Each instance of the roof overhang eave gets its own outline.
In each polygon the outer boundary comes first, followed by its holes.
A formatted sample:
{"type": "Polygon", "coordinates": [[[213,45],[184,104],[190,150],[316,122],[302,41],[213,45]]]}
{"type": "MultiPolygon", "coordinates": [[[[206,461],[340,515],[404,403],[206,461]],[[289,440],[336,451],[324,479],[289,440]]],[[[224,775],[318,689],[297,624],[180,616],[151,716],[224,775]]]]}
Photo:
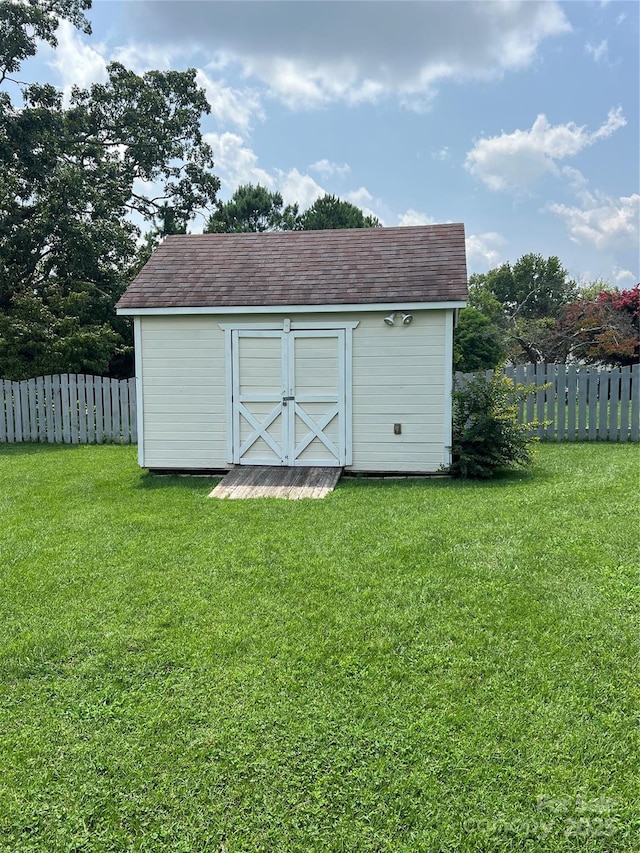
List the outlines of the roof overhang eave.
{"type": "Polygon", "coordinates": [[[415,301],[398,300],[393,302],[308,305],[272,305],[230,306],[185,306],[163,307],[116,307],[117,315],[128,316],[217,315],[248,314],[256,315],[273,314],[329,313],[365,312],[403,310],[407,311],[454,309],[464,308],[467,304],[467,300],[415,301]]]}

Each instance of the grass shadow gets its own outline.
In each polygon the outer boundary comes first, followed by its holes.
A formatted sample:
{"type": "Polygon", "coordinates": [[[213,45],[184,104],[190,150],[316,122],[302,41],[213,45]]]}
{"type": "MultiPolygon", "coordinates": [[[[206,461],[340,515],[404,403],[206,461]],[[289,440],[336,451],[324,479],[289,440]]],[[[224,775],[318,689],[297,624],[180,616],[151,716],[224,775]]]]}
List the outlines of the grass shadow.
{"type": "Polygon", "coordinates": [[[140,472],[135,488],[146,490],[171,489],[179,489],[188,490],[194,488],[201,489],[205,484],[212,489],[222,479],[222,475],[167,474],[152,473],[148,471],[140,472]]]}
{"type": "Polygon", "coordinates": [[[11,456],[26,456],[45,453],[76,452],[80,449],[89,448],[100,448],[102,447],[130,449],[133,445],[129,444],[103,443],[102,444],[94,443],[89,444],[85,442],[77,444],[57,442],[20,442],[8,443],[0,443],[0,455],[11,456]]]}
{"type": "Polygon", "coordinates": [[[540,480],[546,480],[550,477],[546,472],[535,469],[524,469],[522,470],[504,470],[487,479],[461,479],[450,477],[430,477],[410,476],[386,477],[348,476],[340,480],[339,485],[354,485],[360,488],[372,487],[395,488],[422,488],[459,491],[464,489],[481,490],[511,487],[540,480]]]}

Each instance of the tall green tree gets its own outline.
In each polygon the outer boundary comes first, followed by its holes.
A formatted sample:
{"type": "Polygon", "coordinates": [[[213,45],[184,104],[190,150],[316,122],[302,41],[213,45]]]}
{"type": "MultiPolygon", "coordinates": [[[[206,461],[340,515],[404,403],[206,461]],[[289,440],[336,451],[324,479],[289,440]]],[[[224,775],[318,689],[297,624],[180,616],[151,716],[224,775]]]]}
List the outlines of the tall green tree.
{"type": "Polygon", "coordinates": [[[328,194],[318,199],[304,212],[300,214],[299,203],[284,206],[282,195],[259,185],[246,184],[238,187],[227,202],[218,202],[208,221],[205,231],[217,233],[314,230],[375,227],[379,227],[381,223],[374,217],[365,215],[361,209],[351,203],[328,194]]]}
{"type": "Polygon", "coordinates": [[[577,283],[570,278],[557,256],[552,256],[546,259],[542,255],[530,253],[521,257],[513,266],[508,263],[490,271],[484,276],[479,276],[477,280],[478,284],[482,283],[503,307],[509,318],[521,317],[539,319],[556,315],[561,306],[575,299],[578,293],[577,283]]]}
{"type": "Polygon", "coordinates": [[[328,194],[316,200],[302,215],[300,221],[302,230],[315,230],[357,228],[380,227],[381,223],[376,217],[365,215],[361,209],[349,202],[340,199],[336,196],[328,194]]]}
{"type": "MultiPolygon", "coordinates": [[[[197,209],[214,202],[220,181],[212,174],[213,154],[201,135],[200,120],[210,109],[204,93],[195,83],[195,71],[134,73],[115,62],[107,68],[107,82],[84,89],[74,87],[67,107],[55,87],[36,84],[22,88],[18,104],[3,90],[0,117],[0,376],[17,379],[44,373],[67,372],[131,373],[131,332],[127,320],[115,316],[114,306],[135,270],[140,230],[130,216],[152,223],[170,215],[174,225],[187,223],[197,209]]],[[[90,6],[86,0],[51,0],[46,4],[32,0],[2,5],[2,43],[0,77],[7,89],[23,58],[34,54],[37,37],[55,44],[55,31],[62,16],[88,31],[82,11],[90,6]]]]}
{"type": "Polygon", "coordinates": [[[258,232],[288,230],[296,230],[299,226],[299,212],[297,204],[284,206],[282,195],[278,192],[273,192],[260,185],[245,184],[238,187],[227,202],[218,202],[207,223],[206,231],[215,233],[258,232]]]}
{"type": "Polygon", "coordinates": [[[514,362],[538,362],[564,360],[562,344],[555,331],[556,320],[562,308],[577,298],[579,288],[555,255],[545,259],[541,255],[531,253],[523,256],[513,265],[506,263],[484,274],[473,275],[470,279],[470,304],[486,316],[502,339],[502,347],[514,362]]]}
{"type": "Polygon", "coordinates": [[[467,307],[460,312],[454,335],[453,355],[454,369],[466,373],[471,373],[494,368],[507,357],[507,353],[499,330],[490,318],[474,307],[467,307]]]}

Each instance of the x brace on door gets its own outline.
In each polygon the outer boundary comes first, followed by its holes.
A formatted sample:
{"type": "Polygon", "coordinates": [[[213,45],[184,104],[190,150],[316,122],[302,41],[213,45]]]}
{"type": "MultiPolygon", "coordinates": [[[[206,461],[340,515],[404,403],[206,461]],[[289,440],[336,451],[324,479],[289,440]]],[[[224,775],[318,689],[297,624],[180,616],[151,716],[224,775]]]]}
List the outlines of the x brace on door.
{"type": "Polygon", "coordinates": [[[250,328],[226,329],[228,347],[231,417],[231,461],[236,464],[287,465],[292,466],[317,465],[344,466],[350,453],[350,402],[347,398],[347,364],[350,378],[351,332],[354,324],[348,324],[347,328],[313,329],[292,329],[286,321],[280,329],[250,328]]]}

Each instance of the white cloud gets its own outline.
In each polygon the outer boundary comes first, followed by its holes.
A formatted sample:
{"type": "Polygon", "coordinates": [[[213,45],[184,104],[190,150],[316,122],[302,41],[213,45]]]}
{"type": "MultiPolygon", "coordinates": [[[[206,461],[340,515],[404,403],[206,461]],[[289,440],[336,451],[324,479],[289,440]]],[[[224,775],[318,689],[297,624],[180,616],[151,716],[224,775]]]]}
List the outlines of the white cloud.
{"type": "Polygon", "coordinates": [[[382,217],[374,208],[374,206],[380,206],[380,204],[365,187],[361,187],[356,190],[348,192],[344,195],[344,199],[355,205],[361,209],[365,216],[372,216],[377,218],[383,226],[385,223],[382,217]]]}
{"type": "Polygon", "coordinates": [[[159,46],[147,43],[136,43],[130,42],[125,45],[116,46],[112,52],[111,60],[119,62],[138,74],[143,74],[150,70],[168,70],[173,67],[180,53],[167,45],[159,46]]]}
{"type": "Polygon", "coordinates": [[[370,192],[365,187],[361,187],[356,190],[353,190],[345,194],[345,199],[351,203],[360,207],[364,208],[364,206],[369,205],[374,201],[374,199],[370,192]]]}
{"type": "Polygon", "coordinates": [[[316,183],[312,177],[302,174],[295,168],[286,172],[278,171],[276,180],[277,188],[282,194],[285,205],[290,204],[299,203],[301,212],[308,207],[318,198],[325,195],[325,191],[321,186],[316,183]]]}
{"type": "Polygon", "coordinates": [[[479,267],[486,270],[496,266],[501,262],[501,257],[499,249],[506,244],[505,238],[500,234],[496,232],[485,232],[478,235],[469,235],[466,239],[466,250],[469,266],[479,267]]]}
{"type": "Polygon", "coordinates": [[[579,244],[590,244],[600,251],[612,251],[616,249],[637,247],[639,239],[640,195],[636,194],[615,198],[597,190],[593,194],[584,189],[580,195],[580,206],[572,206],[561,204],[551,204],[548,209],[565,221],[572,241],[579,244]]]}
{"type": "Polygon", "coordinates": [[[104,47],[98,44],[96,49],[83,42],[77,31],[70,22],[61,19],[57,35],[58,46],[48,64],[60,74],[65,100],[67,102],[73,85],[84,88],[96,83],[104,82],[107,77],[106,67],[107,61],[100,51],[104,51],[104,47]]]}
{"type": "Polygon", "coordinates": [[[215,133],[204,134],[204,139],[213,148],[214,164],[214,171],[220,178],[223,184],[232,192],[240,185],[249,183],[254,184],[260,184],[270,189],[274,189],[274,179],[268,172],[258,166],[258,156],[249,148],[245,147],[242,137],[229,131],[221,134],[215,133]]]}
{"type": "Polygon", "coordinates": [[[432,158],[442,161],[450,160],[451,154],[449,148],[446,146],[444,146],[439,149],[432,152],[432,158]]]}
{"type": "Polygon", "coordinates": [[[346,175],[351,171],[350,166],[346,163],[340,164],[334,163],[325,158],[324,158],[308,166],[310,170],[324,177],[330,177],[335,176],[342,177],[346,175]]]}
{"type": "Polygon", "coordinates": [[[203,70],[198,70],[196,77],[197,83],[205,90],[207,98],[212,109],[212,116],[221,124],[232,124],[244,131],[248,130],[253,119],[264,120],[264,113],[259,95],[255,90],[247,89],[239,90],[226,86],[223,80],[212,80],[203,70]]]}
{"type": "Polygon", "coordinates": [[[615,266],[614,265],[613,274],[614,281],[620,286],[624,287],[625,283],[631,285],[637,281],[637,276],[631,271],[627,269],[621,269],[615,266]]]}
{"type": "Polygon", "coordinates": [[[572,122],[552,126],[544,114],[538,115],[530,130],[518,130],[492,137],[480,139],[468,153],[465,162],[465,168],[491,190],[519,192],[525,191],[546,173],[559,174],[557,161],[576,156],[581,150],[610,135],[627,123],[620,106],[610,110],[606,120],[596,131],[590,132],[583,126],[578,126],[572,122]]]}
{"type": "Polygon", "coordinates": [[[398,216],[398,226],[407,226],[428,225],[436,223],[434,217],[428,216],[429,215],[417,211],[413,209],[408,209],[406,212],[398,216]]]}
{"type": "Polygon", "coordinates": [[[483,0],[470,0],[466,3],[326,2],[161,3],[145,0],[126,5],[132,37],[158,44],[199,49],[219,65],[236,64],[245,76],[260,81],[275,96],[292,108],[309,108],[335,101],[351,103],[372,102],[394,95],[405,106],[427,108],[438,84],[445,80],[487,79],[530,65],[544,40],[572,30],[557,0],[515,0],[488,3],[483,0]]]}
{"type": "Polygon", "coordinates": [[[238,186],[245,184],[259,184],[273,191],[279,191],[282,195],[285,204],[299,203],[302,211],[319,197],[325,194],[325,190],[310,176],[301,173],[295,168],[286,171],[277,169],[271,173],[259,166],[257,156],[253,150],[246,146],[241,136],[230,132],[205,134],[205,140],[212,146],[215,164],[214,170],[220,178],[227,195],[231,195],[238,186]]]}
{"type": "Polygon", "coordinates": [[[605,39],[596,45],[590,42],[585,43],[585,52],[592,56],[596,63],[608,61],[608,41],[605,39]]]}

